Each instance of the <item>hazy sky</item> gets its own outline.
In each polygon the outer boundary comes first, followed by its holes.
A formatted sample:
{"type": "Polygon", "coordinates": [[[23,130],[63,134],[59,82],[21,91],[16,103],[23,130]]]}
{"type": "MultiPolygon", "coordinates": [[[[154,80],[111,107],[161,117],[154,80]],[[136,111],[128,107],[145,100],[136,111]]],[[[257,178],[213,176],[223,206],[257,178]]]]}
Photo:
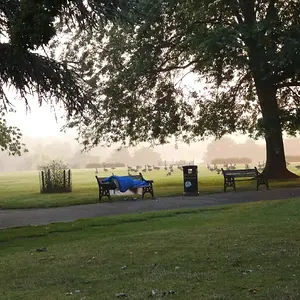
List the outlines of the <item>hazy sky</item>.
{"type": "MultiPolygon", "coordinates": [[[[9,113],[6,119],[10,125],[13,125],[19,127],[24,135],[32,137],[60,136],[62,136],[65,134],[60,132],[60,128],[64,123],[61,118],[64,114],[63,110],[58,107],[57,106],[56,111],[57,121],[55,117],[55,113],[51,109],[50,105],[45,103],[40,107],[38,103],[33,99],[31,103],[30,102],[31,111],[26,112],[25,106],[22,101],[14,101],[17,113],[9,113]]],[[[76,136],[76,132],[70,130],[67,134],[76,136]]]]}

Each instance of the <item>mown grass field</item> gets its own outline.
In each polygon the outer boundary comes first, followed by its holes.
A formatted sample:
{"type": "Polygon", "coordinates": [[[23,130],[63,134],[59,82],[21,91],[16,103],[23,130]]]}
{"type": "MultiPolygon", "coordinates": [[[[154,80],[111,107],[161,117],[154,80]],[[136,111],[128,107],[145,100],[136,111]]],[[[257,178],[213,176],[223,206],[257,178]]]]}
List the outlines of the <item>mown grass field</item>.
{"type": "Polygon", "coordinates": [[[253,203],[219,208],[196,210],[183,210],[114,217],[99,218],[68,223],[36,227],[9,229],[0,231],[0,299],[16,299],[29,300],[38,299],[49,300],[74,299],[95,300],[118,299],[116,294],[123,293],[127,295],[126,299],[166,299],[239,300],[243,299],[280,300],[300,300],[300,199],[253,203]],[[47,252],[36,252],[39,247],[46,247],[47,252]]]}
{"type": "MultiPolygon", "coordinates": [[[[94,169],[86,169],[82,170],[72,170],[73,177],[73,189],[72,193],[62,194],[40,194],[39,177],[38,171],[6,173],[0,173],[0,208],[4,209],[17,208],[50,207],[94,203],[98,202],[98,187],[96,182],[94,169]]],[[[154,179],[154,192],[157,197],[181,195],[183,192],[183,176],[181,170],[175,169],[174,173],[170,176],[166,176],[167,171],[163,170],[144,173],[145,179],[154,179]]],[[[216,173],[208,171],[204,166],[199,166],[199,194],[223,192],[223,176],[216,173]]],[[[299,186],[300,180],[298,181],[276,182],[274,181],[270,182],[271,188],[293,186],[299,186]]],[[[255,182],[241,182],[237,184],[238,191],[247,190],[251,190],[255,189],[255,182]]],[[[115,175],[127,175],[126,169],[117,169],[113,171],[115,175]]],[[[100,170],[99,176],[111,176],[111,171],[106,173],[100,170]]],[[[291,170],[299,173],[292,165],[291,170]]],[[[102,201],[108,201],[104,197],[102,201]]],[[[237,167],[243,168],[242,165],[237,167]]]]}

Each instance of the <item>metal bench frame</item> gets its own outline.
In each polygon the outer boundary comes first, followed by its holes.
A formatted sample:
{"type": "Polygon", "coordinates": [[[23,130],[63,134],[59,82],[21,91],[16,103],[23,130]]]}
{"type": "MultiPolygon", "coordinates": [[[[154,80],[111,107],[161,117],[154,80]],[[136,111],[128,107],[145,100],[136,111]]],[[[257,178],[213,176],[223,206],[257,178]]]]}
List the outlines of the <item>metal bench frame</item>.
{"type": "Polygon", "coordinates": [[[238,178],[244,178],[251,177],[251,179],[241,179],[237,181],[241,181],[256,180],[257,184],[256,189],[258,190],[260,185],[265,185],[268,190],[269,188],[269,184],[267,179],[258,171],[256,167],[254,169],[250,169],[230,170],[225,170],[222,168],[221,170],[224,177],[224,192],[226,192],[227,187],[232,187],[236,192],[236,188],[235,179],[238,178]]]}

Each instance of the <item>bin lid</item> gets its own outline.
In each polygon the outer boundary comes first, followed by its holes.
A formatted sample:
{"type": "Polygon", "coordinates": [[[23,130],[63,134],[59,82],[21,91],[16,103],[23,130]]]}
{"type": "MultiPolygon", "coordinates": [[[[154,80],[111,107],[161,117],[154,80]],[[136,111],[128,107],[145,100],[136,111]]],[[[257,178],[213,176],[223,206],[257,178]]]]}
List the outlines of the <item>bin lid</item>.
{"type": "Polygon", "coordinates": [[[185,168],[196,168],[199,166],[195,165],[186,165],[181,167],[185,168]]]}

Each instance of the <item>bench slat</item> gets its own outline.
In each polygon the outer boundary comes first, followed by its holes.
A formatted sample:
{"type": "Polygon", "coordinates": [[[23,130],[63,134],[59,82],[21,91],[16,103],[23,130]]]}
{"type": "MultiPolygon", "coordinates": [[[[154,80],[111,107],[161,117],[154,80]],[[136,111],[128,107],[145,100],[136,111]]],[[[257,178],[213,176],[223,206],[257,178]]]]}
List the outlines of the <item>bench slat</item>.
{"type": "Polygon", "coordinates": [[[230,170],[226,170],[222,169],[223,174],[224,176],[241,177],[249,177],[256,176],[260,173],[256,170],[258,169],[248,169],[230,170]]]}
{"type": "MultiPolygon", "coordinates": [[[[248,169],[232,170],[227,170],[221,169],[224,177],[224,192],[226,192],[227,187],[232,187],[236,192],[235,182],[235,178],[244,178],[251,177],[257,181],[257,190],[260,185],[266,185],[267,189],[269,189],[268,181],[256,168],[252,169],[248,169]]],[[[242,180],[237,180],[240,181],[244,181],[247,179],[240,179],[242,180]]]]}
{"type": "Polygon", "coordinates": [[[225,176],[240,177],[250,177],[257,176],[257,172],[254,170],[235,170],[233,171],[225,171],[224,174],[225,176]]]}

